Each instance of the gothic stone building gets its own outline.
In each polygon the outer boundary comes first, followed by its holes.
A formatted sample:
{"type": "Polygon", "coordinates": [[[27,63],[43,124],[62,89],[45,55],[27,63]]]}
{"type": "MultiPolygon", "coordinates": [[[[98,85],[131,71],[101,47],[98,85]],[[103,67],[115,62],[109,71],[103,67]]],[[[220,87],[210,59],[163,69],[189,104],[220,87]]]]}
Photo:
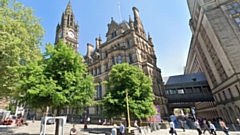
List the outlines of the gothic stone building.
{"type": "MultiPolygon", "coordinates": [[[[163,89],[164,89],[162,80],[161,71],[157,66],[157,60],[154,49],[154,45],[151,38],[150,34],[146,35],[143,25],[140,18],[138,9],[135,7],[132,8],[134,15],[134,21],[129,16],[129,22],[125,21],[118,23],[112,19],[112,20],[108,26],[108,30],[106,34],[106,42],[102,43],[101,37],[96,38],[95,48],[93,44],[87,44],[87,53],[84,57],[86,64],[87,62],[89,74],[91,74],[95,77],[94,82],[100,84],[96,88],[96,95],[95,100],[101,101],[103,97],[106,92],[104,85],[101,84],[103,81],[108,80],[108,74],[111,68],[114,64],[127,62],[140,68],[146,73],[146,75],[152,78],[153,85],[152,85],[155,96],[154,104],[159,105],[161,112],[162,117],[167,114],[166,104],[167,100],[164,96],[163,89]]],[[[64,42],[73,45],[77,53],[78,45],[78,26],[75,22],[70,2],[69,2],[65,12],[63,13],[62,18],[61,24],[57,24],[56,37],[56,44],[59,39],[63,39],[64,42]]],[[[101,116],[102,106],[93,106],[88,108],[89,115],[101,116]]],[[[69,112],[69,109],[66,109],[65,113],[69,112]]]]}
{"type": "Polygon", "coordinates": [[[192,38],[188,55],[185,71],[186,74],[200,72],[204,72],[214,98],[214,102],[202,102],[196,103],[196,114],[199,116],[209,118],[222,117],[226,122],[230,123],[234,123],[240,115],[240,52],[240,5],[239,0],[187,0],[191,17],[189,24],[192,32],[192,38]]]}

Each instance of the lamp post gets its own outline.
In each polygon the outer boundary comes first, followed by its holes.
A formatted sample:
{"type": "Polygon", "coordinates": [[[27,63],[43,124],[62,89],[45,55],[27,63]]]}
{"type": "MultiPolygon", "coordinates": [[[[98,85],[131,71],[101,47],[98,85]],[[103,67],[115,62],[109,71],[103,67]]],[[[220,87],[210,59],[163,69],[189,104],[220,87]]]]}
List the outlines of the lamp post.
{"type": "Polygon", "coordinates": [[[128,126],[128,133],[132,132],[130,130],[131,127],[130,122],[130,115],[129,110],[128,97],[128,90],[126,90],[126,100],[127,112],[128,126]]]}

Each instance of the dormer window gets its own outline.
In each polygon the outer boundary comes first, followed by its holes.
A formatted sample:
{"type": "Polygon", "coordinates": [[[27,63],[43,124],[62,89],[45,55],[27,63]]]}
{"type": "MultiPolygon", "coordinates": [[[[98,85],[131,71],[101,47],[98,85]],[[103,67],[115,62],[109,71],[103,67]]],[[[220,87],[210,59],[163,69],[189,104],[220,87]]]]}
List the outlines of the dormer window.
{"type": "Polygon", "coordinates": [[[117,35],[116,31],[112,32],[112,38],[116,37],[117,35]]]}

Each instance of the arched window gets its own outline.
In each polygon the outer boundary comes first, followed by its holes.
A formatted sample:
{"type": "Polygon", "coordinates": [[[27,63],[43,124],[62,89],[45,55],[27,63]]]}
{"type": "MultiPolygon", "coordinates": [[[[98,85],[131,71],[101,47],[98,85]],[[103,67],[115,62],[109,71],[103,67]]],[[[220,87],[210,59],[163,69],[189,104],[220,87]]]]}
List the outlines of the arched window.
{"type": "Polygon", "coordinates": [[[98,69],[98,74],[101,74],[102,70],[101,72],[101,65],[98,69]]]}
{"type": "Polygon", "coordinates": [[[122,56],[120,55],[118,55],[118,63],[120,63],[121,65],[122,61],[122,56]]]}
{"type": "Polygon", "coordinates": [[[112,57],[112,63],[114,66],[115,63],[115,59],[113,55],[112,57]]]}
{"type": "Polygon", "coordinates": [[[99,83],[97,91],[97,98],[102,98],[102,86],[100,82],[99,83]]]}
{"type": "Polygon", "coordinates": [[[108,63],[106,63],[105,66],[105,71],[108,71],[108,63]]]}
{"type": "Polygon", "coordinates": [[[133,60],[131,52],[129,55],[129,63],[133,63],[133,60]]]}
{"type": "Polygon", "coordinates": [[[130,40],[127,40],[127,47],[130,47],[130,40]]]}
{"type": "Polygon", "coordinates": [[[108,53],[109,52],[105,51],[105,56],[108,57],[108,53]]]}

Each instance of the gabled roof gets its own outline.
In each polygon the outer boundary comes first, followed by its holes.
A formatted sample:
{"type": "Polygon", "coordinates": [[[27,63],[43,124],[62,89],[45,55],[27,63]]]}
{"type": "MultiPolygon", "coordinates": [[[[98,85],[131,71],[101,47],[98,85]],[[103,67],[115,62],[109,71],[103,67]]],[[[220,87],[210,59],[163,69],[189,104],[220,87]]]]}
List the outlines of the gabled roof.
{"type": "Polygon", "coordinates": [[[199,72],[199,73],[188,74],[173,76],[167,77],[163,77],[164,85],[168,85],[179,84],[187,83],[198,82],[202,82],[207,81],[205,76],[203,72],[199,72]]]}

